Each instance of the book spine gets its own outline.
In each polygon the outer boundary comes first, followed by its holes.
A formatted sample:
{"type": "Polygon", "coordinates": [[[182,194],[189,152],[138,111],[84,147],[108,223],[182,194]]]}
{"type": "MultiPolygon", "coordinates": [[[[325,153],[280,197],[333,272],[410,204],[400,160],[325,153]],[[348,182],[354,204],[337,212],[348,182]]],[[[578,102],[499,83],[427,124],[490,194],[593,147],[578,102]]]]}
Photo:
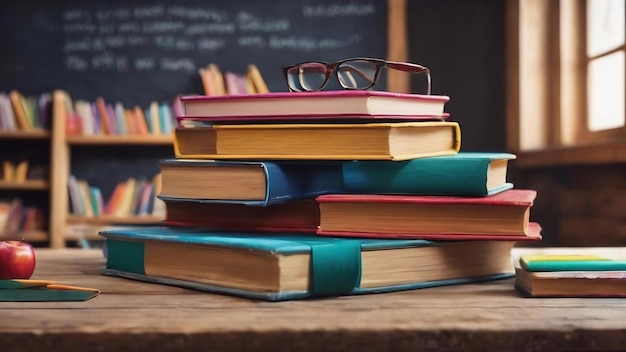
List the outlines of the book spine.
{"type": "Polygon", "coordinates": [[[263,166],[266,172],[267,182],[266,203],[271,204],[296,199],[314,198],[319,195],[330,193],[344,193],[343,188],[343,181],[341,164],[281,164],[269,162],[264,162],[263,166]]]}

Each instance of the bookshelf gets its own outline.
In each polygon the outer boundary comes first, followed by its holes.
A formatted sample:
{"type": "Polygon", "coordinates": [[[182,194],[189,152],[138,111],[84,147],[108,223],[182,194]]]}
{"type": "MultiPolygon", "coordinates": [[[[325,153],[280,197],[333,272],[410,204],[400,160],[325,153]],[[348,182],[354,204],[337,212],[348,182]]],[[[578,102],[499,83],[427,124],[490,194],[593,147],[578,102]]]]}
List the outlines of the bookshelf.
{"type": "MultiPolygon", "coordinates": [[[[53,93],[53,122],[51,136],[51,152],[54,157],[52,164],[50,187],[51,206],[50,223],[50,238],[49,245],[53,248],[62,248],[66,246],[67,241],[80,240],[99,240],[98,230],[104,227],[118,225],[148,225],[160,223],[163,219],[155,216],[115,216],[111,215],[87,216],[81,216],[70,213],[70,197],[68,193],[68,182],[72,173],[72,149],[85,147],[110,148],[120,147],[132,149],[142,147],[167,147],[173,144],[173,134],[153,135],[141,135],[133,134],[107,135],[103,134],[93,135],[70,135],[66,133],[66,128],[68,112],[66,106],[70,96],[64,91],[58,90],[53,93]]],[[[101,150],[93,155],[94,159],[107,152],[101,150]]]]}
{"type": "Polygon", "coordinates": [[[100,145],[104,146],[109,145],[126,145],[130,146],[135,145],[139,145],[146,146],[151,145],[160,146],[171,145],[173,142],[173,135],[144,136],[126,135],[89,136],[83,136],[77,135],[75,136],[67,136],[66,141],[69,145],[85,145],[90,146],[100,145]]]}
{"type": "Polygon", "coordinates": [[[49,182],[46,180],[28,180],[23,182],[19,182],[7,181],[0,180],[0,190],[32,191],[49,191],[49,182]]]}
{"type": "Polygon", "coordinates": [[[50,131],[12,131],[0,130],[0,140],[4,140],[8,139],[13,140],[45,140],[50,138],[50,131]]]}
{"type": "Polygon", "coordinates": [[[30,242],[40,244],[48,241],[50,195],[49,194],[49,177],[51,166],[51,134],[49,128],[51,100],[51,95],[47,93],[36,95],[24,95],[16,90],[0,93],[0,240],[26,240],[30,242]]]}

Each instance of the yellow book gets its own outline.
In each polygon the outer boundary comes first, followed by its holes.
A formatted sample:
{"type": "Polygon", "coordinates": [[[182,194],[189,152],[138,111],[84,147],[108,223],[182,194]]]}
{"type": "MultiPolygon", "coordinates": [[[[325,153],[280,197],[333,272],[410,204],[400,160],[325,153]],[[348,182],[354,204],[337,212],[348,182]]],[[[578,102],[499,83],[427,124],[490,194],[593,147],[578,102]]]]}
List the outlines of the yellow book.
{"type": "Polygon", "coordinates": [[[2,180],[7,182],[11,182],[15,181],[15,171],[16,173],[15,166],[9,161],[3,161],[3,175],[2,180]]]}
{"type": "Polygon", "coordinates": [[[11,103],[19,128],[24,131],[32,130],[33,128],[25,108],[25,99],[23,95],[17,91],[14,90],[9,93],[9,96],[11,103]]]}
{"type": "Polygon", "coordinates": [[[223,76],[222,72],[216,64],[210,64],[207,66],[209,71],[210,70],[215,88],[215,95],[220,96],[225,95],[227,94],[226,87],[224,80],[224,76],[223,76]]]}
{"type": "Polygon", "coordinates": [[[83,199],[83,203],[85,206],[85,216],[90,217],[94,217],[94,212],[92,206],[91,198],[91,194],[89,188],[89,184],[84,180],[78,180],[77,182],[79,187],[80,193],[81,198],[83,199]]]}
{"type": "Polygon", "coordinates": [[[149,115],[150,120],[152,129],[151,133],[154,135],[158,135],[162,134],[161,126],[159,116],[159,106],[158,102],[154,101],[152,102],[151,102],[149,107],[150,117],[149,115]]]}
{"type": "Polygon", "coordinates": [[[246,74],[246,78],[248,76],[254,87],[254,91],[257,93],[268,93],[270,92],[258,68],[255,64],[249,64],[246,74]]]}
{"type": "Polygon", "coordinates": [[[461,135],[459,124],[455,122],[437,121],[422,122],[339,124],[249,124],[217,125],[206,127],[177,128],[175,132],[174,149],[176,158],[215,159],[297,159],[320,160],[405,160],[424,157],[455,154],[459,151],[461,135]]]}
{"type": "Polygon", "coordinates": [[[130,210],[132,206],[133,197],[134,197],[137,184],[137,180],[134,178],[129,178],[126,182],[124,189],[124,193],[122,195],[117,207],[116,207],[114,215],[117,216],[122,217],[130,215],[130,210]]]}
{"type": "Polygon", "coordinates": [[[14,182],[25,182],[27,179],[29,167],[29,163],[27,160],[23,160],[25,161],[22,161],[15,167],[14,182]]]}
{"type": "Polygon", "coordinates": [[[243,78],[245,84],[246,90],[248,94],[254,94],[258,93],[256,90],[251,78],[249,74],[246,73],[246,74],[243,78]]]}

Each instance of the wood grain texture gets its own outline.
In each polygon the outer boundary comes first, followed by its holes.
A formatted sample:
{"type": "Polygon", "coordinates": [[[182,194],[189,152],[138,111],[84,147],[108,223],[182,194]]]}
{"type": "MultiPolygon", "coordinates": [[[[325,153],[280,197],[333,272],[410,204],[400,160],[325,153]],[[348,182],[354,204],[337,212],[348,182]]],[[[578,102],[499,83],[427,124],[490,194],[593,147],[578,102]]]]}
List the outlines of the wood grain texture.
{"type": "Polygon", "coordinates": [[[216,295],[161,285],[148,284],[99,274],[105,262],[98,250],[38,249],[38,264],[34,278],[57,280],[63,283],[95,287],[103,290],[101,295],[85,302],[43,303],[0,303],[0,345],[3,351],[67,350],[134,351],[218,350],[223,351],[321,351],[349,350],[368,351],[441,350],[450,351],[495,350],[499,351],[614,350],[622,348],[626,342],[626,322],[619,312],[626,309],[626,300],[612,299],[533,299],[521,297],[513,288],[513,280],[481,284],[443,287],[395,293],[273,303],[216,295]]]}

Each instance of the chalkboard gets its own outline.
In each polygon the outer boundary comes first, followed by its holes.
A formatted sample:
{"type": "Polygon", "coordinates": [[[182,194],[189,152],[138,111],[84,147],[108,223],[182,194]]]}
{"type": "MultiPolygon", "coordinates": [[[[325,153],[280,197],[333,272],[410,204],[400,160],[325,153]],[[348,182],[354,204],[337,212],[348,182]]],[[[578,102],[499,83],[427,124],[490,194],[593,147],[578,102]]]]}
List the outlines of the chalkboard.
{"type": "Polygon", "coordinates": [[[65,89],[72,97],[90,100],[102,95],[108,101],[119,101],[125,104],[146,106],[151,100],[170,101],[178,94],[201,94],[203,89],[197,69],[216,62],[223,71],[244,73],[248,64],[256,63],[272,91],[285,91],[286,87],[280,70],[281,66],[309,60],[333,61],[354,56],[387,57],[387,35],[388,15],[387,0],[253,0],[219,1],[184,0],[167,2],[102,0],[90,1],[66,1],[25,0],[21,1],[3,1],[0,8],[0,90],[18,89],[28,95],[55,89],[65,89]]]}

